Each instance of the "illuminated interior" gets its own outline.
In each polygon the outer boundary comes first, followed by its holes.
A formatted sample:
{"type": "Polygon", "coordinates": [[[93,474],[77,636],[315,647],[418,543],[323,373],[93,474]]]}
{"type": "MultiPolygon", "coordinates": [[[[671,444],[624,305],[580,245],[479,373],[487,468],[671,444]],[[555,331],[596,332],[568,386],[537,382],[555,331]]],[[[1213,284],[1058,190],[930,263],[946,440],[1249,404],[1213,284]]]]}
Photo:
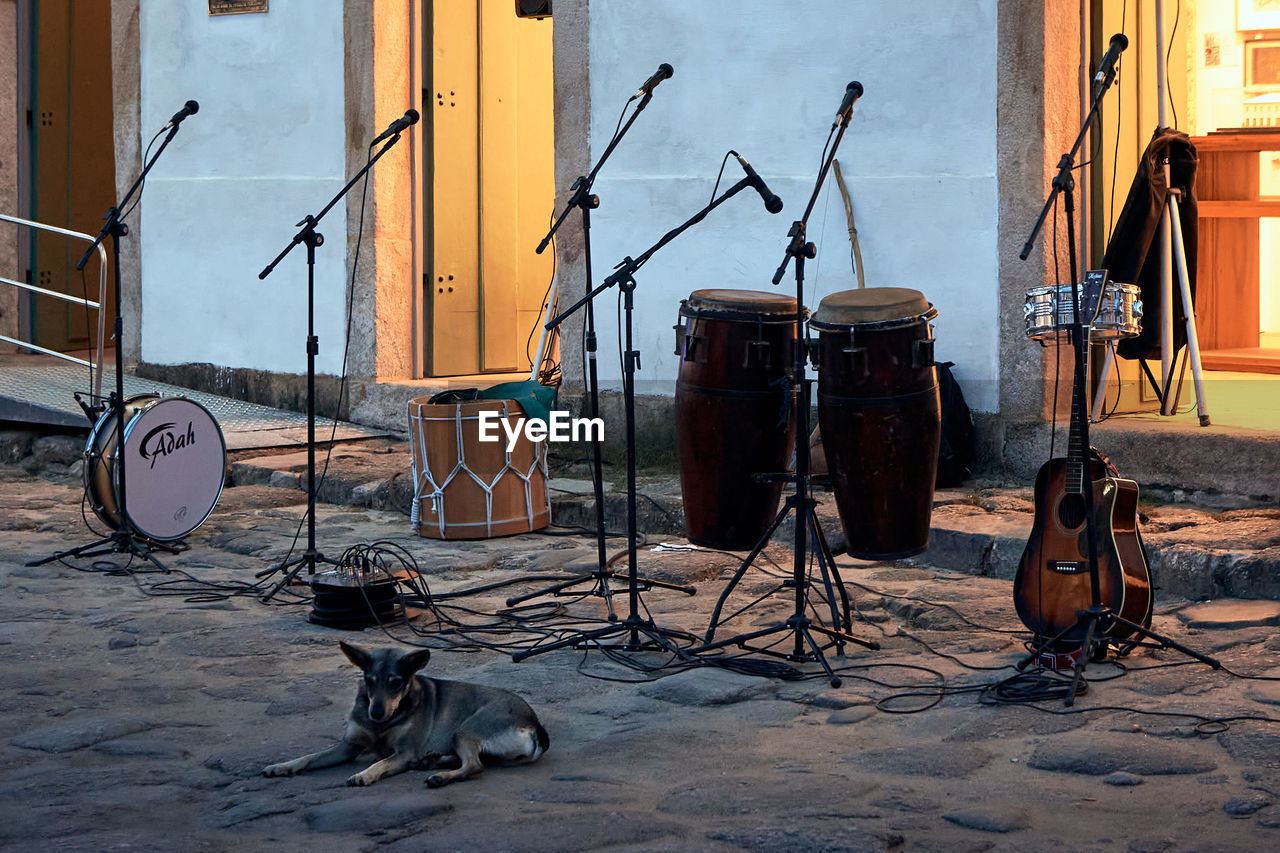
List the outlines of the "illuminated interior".
{"type": "MultiPolygon", "coordinates": [[[[1205,392],[1210,404],[1225,391],[1247,387],[1251,396],[1280,382],[1267,378],[1280,373],[1280,2],[1270,0],[1163,0],[1163,45],[1158,42],[1154,3],[1097,0],[1091,5],[1091,55],[1101,57],[1113,32],[1125,32],[1131,45],[1122,58],[1117,84],[1104,102],[1101,139],[1094,149],[1090,175],[1091,253],[1096,263],[1123,205],[1141,153],[1159,122],[1158,55],[1166,55],[1168,84],[1164,124],[1189,134],[1197,149],[1196,193],[1199,211],[1199,256],[1196,299],[1197,327],[1207,383],[1220,389],[1205,392]]],[[[1140,381],[1137,363],[1119,361],[1122,390],[1111,402],[1118,411],[1156,410],[1156,395],[1140,381]]],[[[1280,427],[1275,411],[1261,411],[1245,426],[1280,427]]],[[[1194,395],[1187,386],[1181,396],[1183,410],[1194,395]]],[[[1190,386],[1190,367],[1183,382],[1190,386]]]]}

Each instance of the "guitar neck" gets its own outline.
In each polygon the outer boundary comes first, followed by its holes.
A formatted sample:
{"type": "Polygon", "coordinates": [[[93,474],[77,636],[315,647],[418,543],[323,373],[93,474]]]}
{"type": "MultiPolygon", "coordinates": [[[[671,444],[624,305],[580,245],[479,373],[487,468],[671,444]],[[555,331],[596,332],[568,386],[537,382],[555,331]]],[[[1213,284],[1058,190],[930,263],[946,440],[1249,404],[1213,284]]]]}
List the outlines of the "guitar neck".
{"type": "Polygon", "coordinates": [[[1073,387],[1068,447],[1064,476],[1064,491],[1068,494],[1083,495],[1085,486],[1085,473],[1082,461],[1083,439],[1080,419],[1083,415],[1080,400],[1084,390],[1073,387]]]}

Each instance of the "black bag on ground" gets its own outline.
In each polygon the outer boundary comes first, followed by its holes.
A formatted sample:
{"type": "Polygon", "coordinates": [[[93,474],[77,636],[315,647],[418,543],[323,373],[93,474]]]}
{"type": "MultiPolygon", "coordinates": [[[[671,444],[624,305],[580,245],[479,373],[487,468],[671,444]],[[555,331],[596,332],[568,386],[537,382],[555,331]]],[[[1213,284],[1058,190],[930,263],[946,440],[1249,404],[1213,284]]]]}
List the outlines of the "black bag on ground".
{"type": "Polygon", "coordinates": [[[951,370],[953,362],[937,363],[941,413],[941,433],[936,486],[942,488],[958,486],[971,475],[974,452],[974,428],[972,416],[961,389],[951,370]]]}

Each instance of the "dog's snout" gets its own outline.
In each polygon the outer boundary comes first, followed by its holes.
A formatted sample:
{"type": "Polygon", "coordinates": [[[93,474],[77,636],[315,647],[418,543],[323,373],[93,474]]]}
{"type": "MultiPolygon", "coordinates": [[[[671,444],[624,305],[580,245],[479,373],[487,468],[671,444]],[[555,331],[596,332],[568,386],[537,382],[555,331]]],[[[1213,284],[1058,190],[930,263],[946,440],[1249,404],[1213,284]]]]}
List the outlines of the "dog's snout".
{"type": "Polygon", "coordinates": [[[375,721],[382,721],[386,719],[388,715],[386,706],[381,702],[375,702],[370,704],[369,713],[369,717],[375,721]]]}

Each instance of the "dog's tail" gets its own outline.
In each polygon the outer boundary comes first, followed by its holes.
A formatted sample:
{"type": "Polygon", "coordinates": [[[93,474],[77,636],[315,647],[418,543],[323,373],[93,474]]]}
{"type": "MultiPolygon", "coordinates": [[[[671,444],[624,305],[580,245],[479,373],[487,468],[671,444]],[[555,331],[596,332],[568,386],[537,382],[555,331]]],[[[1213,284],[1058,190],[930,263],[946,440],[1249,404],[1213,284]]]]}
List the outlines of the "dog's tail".
{"type": "Polygon", "coordinates": [[[542,724],[538,722],[536,728],[535,735],[537,743],[537,748],[535,754],[535,758],[546,752],[549,746],[549,736],[542,724]]]}

